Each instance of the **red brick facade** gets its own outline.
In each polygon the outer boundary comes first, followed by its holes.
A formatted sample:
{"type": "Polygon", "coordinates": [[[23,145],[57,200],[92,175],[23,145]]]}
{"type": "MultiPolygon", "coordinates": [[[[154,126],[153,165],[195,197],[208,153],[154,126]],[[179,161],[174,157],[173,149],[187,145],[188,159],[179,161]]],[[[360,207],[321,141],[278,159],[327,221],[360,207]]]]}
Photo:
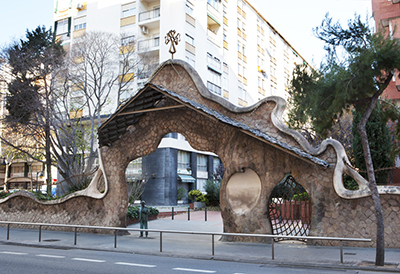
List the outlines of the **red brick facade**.
{"type": "MultiPolygon", "coordinates": [[[[400,38],[400,0],[372,0],[372,10],[376,25],[376,29],[383,27],[395,38],[400,38]]],[[[390,82],[388,87],[383,94],[383,97],[396,100],[400,103],[400,79],[397,74],[395,81],[390,82]]]]}

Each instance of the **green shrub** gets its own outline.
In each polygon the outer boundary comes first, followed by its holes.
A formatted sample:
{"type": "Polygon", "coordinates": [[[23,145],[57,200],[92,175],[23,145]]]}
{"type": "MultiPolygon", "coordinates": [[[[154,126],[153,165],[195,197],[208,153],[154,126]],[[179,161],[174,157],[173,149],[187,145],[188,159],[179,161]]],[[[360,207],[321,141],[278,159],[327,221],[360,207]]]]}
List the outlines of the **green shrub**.
{"type": "Polygon", "coordinates": [[[178,188],[177,193],[177,200],[181,200],[186,197],[186,189],[181,187],[182,188],[178,188]]]}
{"type": "MultiPolygon", "coordinates": [[[[140,214],[140,206],[135,206],[133,207],[129,207],[128,210],[127,215],[127,219],[132,219],[139,218],[140,214]]],[[[148,207],[149,211],[149,215],[147,216],[155,216],[159,214],[159,210],[156,208],[152,207],[148,207]]]]}
{"type": "Polygon", "coordinates": [[[202,195],[203,195],[200,190],[191,190],[188,194],[189,198],[193,201],[192,202],[198,201],[198,198],[202,195]]]}
{"type": "Polygon", "coordinates": [[[217,181],[211,180],[207,180],[204,186],[206,193],[207,191],[206,197],[208,201],[207,205],[214,206],[219,206],[220,198],[220,192],[221,184],[221,180],[217,181]]]}

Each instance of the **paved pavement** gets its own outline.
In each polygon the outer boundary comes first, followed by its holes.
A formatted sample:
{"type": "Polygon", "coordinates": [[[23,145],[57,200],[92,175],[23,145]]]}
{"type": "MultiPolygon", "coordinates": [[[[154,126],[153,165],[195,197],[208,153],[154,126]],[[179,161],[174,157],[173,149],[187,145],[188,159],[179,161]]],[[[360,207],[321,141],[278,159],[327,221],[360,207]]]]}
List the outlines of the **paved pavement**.
{"type": "MultiPolygon", "coordinates": [[[[83,233],[78,231],[77,244],[74,246],[74,232],[69,232],[42,230],[41,242],[39,242],[38,230],[17,229],[11,227],[8,241],[6,227],[0,227],[0,244],[8,244],[29,245],[56,248],[73,248],[127,252],[164,256],[170,256],[245,262],[275,265],[308,266],[316,266],[338,269],[355,269],[381,271],[392,273],[400,273],[400,249],[386,249],[385,258],[386,265],[382,267],[374,267],[374,263],[376,249],[372,248],[363,248],[343,247],[344,263],[340,264],[340,247],[309,246],[305,244],[291,243],[275,243],[274,260],[272,260],[272,251],[271,244],[223,242],[218,240],[220,236],[215,236],[214,255],[212,255],[212,236],[208,235],[184,234],[149,232],[149,237],[139,237],[139,231],[130,231],[130,235],[118,236],[116,249],[114,245],[114,235],[83,233]],[[162,237],[162,247],[160,243],[160,237],[162,237]]],[[[173,221],[170,217],[149,221],[149,230],[174,230],[204,232],[222,232],[223,228],[220,212],[207,211],[207,221],[205,221],[205,211],[190,212],[190,222],[187,213],[175,215],[173,221]]],[[[127,228],[138,229],[139,224],[133,224],[127,228]]],[[[160,212],[169,210],[161,208],[160,212]]]]}

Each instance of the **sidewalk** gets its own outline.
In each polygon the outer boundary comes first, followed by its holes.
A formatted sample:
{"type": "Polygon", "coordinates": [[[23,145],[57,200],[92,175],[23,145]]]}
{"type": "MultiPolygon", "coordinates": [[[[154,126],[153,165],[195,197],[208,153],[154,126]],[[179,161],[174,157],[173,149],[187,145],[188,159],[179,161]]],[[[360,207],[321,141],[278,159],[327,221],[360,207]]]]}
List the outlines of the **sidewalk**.
{"type": "MultiPolygon", "coordinates": [[[[114,235],[82,233],[78,232],[77,245],[74,245],[74,233],[57,231],[42,230],[42,242],[38,241],[38,230],[31,230],[10,228],[10,238],[7,242],[7,231],[6,227],[0,227],[0,244],[18,244],[57,248],[75,248],[122,252],[131,252],[139,254],[193,258],[245,262],[274,265],[307,266],[320,266],[337,269],[359,269],[400,273],[400,249],[386,249],[384,267],[374,267],[375,248],[363,248],[343,247],[344,263],[340,264],[340,247],[309,246],[305,244],[289,243],[275,243],[274,261],[272,258],[271,244],[219,242],[219,236],[215,236],[214,256],[212,256],[212,249],[211,236],[207,235],[181,234],[162,233],[162,252],[160,252],[160,232],[149,232],[149,238],[139,238],[139,231],[130,231],[131,235],[117,236],[117,248],[114,248],[114,235]]],[[[220,212],[207,211],[207,221],[205,221],[205,211],[190,212],[190,222],[187,213],[175,215],[173,221],[170,217],[149,221],[149,229],[213,232],[222,232],[223,228],[220,212]]],[[[139,224],[133,224],[128,228],[139,228],[139,224]]]]}

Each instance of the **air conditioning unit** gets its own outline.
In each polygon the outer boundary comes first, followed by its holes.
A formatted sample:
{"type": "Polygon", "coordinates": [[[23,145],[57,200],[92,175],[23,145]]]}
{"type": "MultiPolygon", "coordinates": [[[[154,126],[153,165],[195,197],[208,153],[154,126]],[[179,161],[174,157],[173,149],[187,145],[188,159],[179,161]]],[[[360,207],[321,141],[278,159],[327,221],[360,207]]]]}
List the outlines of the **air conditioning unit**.
{"type": "Polygon", "coordinates": [[[83,9],[83,5],[80,3],[78,3],[76,7],[78,10],[82,10],[83,9]]]}
{"type": "Polygon", "coordinates": [[[142,34],[147,35],[149,32],[148,28],[146,26],[142,26],[141,29],[142,34]]]}

